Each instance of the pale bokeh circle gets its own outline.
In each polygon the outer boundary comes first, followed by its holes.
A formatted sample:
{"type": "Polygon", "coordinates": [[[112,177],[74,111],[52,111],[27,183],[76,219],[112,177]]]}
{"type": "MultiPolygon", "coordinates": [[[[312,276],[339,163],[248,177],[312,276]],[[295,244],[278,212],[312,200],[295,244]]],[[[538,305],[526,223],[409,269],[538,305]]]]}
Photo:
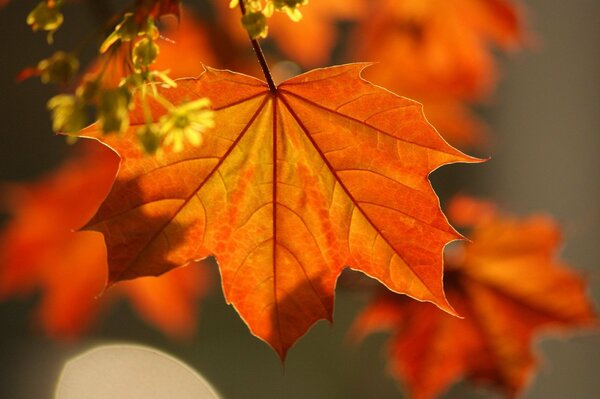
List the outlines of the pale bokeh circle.
{"type": "Polygon", "coordinates": [[[172,357],[152,348],[127,345],[108,345],[95,348],[67,362],[60,377],[54,399],[214,399],[220,399],[215,391],[205,379],[188,366],[172,357]]]}

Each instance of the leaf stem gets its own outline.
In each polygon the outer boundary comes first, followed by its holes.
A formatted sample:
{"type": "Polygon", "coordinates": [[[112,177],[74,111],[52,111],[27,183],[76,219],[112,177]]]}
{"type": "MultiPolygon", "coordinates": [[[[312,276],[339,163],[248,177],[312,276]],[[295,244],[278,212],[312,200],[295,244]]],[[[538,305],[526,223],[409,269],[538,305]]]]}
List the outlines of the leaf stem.
{"type": "MultiPolygon", "coordinates": [[[[251,43],[258,60],[270,90],[274,95],[277,91],[277,88],[274,82],[263,52],[261,47],[257,39],[254,39],[249,36],[251,43]]],[[[246,15],[246,8],[245,10],[244,0],[239,0],[239,4],[242,15],[246,15]]]]}

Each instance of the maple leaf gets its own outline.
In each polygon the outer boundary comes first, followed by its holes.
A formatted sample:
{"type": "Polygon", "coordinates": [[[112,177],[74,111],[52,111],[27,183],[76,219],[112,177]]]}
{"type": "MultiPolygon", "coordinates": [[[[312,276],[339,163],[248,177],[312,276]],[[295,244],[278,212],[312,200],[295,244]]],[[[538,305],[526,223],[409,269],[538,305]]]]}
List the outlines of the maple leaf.
{"type": "Polygon", "coordinates": [[[2,235],[3,277],[0,291],[11,294],[13,290],[25,290],[31,288],[30,278],[36,278],[39,272],[38,268],[45,259],[53,257],[57,248],[72,235],[72,231],[81,228],[94,214],[96,209],[108,192],[118,168],[118,157],[110,151],[92,143],[79,143],[70,158],[58,171],[43,178],[38,182],[30,184],[4,186],[2,192],[2,201],[4,209],[12,216],[2,235]],[[85,197],[79,194],[86,192],[85,197]]]}
{"type": "Polygon", "coordinates": [[[36,314],[42,329],[49,335],[61,337],[75,337],[87,329],[96,315],[118,296],[125,296],[131,301],[139,315],[166,333],[177,337],[188,336],[194,332],[197,302],[206,290],[207,279],[204,270],[198,266],[177,269],[160,279],[146,278],[120,285],[99,297],[105,287],[107,275],[106,252],[102,236],[94,232],[73,232],[89,220],[109,190],[118,168],[118,157],[109,149],[98,143],[86,141],[76,144],[70,158],[55,171],[36,182],[5,187],[2,193],[4,206],[12,218],[0,235],[0,298],[29,294],[39,289],[43,293],[36,314]],[[160,301],[156,300],[155,294],[160,294],[160,301]]]}
{"type": "Polygon", "coordinates": [[[355,58],[377,61],[386,66],[372,71],[384,85],[413,93],[442,93],[446,96],[468,99],[477,99],[489,92],[495,80],[496,74],[492,45],[506,49],[516,49],[526,41],[520,9],[511,0],[463,0],[450,2],[441,0],[414,0],[404,1],[386,0],[371,3],[370,18],[363,20],[356,32],[356,44],[353,48],[355,58]]]}
{"type": "MultiPolygon", "coordinates": [[[[88,226],[104,234],[108,250],[109,282],[160,274],[189,261],[214,255],[219,263],[225,297],[234,306],[254,334],[269,343],[283,359],[289,347],[318,319],[331,319],[334,285],[342,269],[347,266],[373,276],[391,289],[434,304],[452,313],[442,291],[442,251],[446,243],[461,237],[448,225],[427,177],[430,172],[445,163],[477,161],[450,147],[424,119],[419,104],[364,81],[358,74],[367,64],[351,64],[312,71],[285,82],[273,93],[263,81],[244,75],[209,68],[196,79],[178,80],[178,88],[162,90],[161,95],[174,104],[206,96],[212,101],[216,127],[203,134],[203,145],[177,153],[167,151],[162,157],[146,157],[137,145],[134,126],[145,122],[139,106],[131,115],[132,127],[124,137],[102,136],[94,125],[82,134],[99,139],[116,150],[123,160],[112,191],[88,226]]],[[[152,103],[153,119],[166,112],[162,105],[152,103]]]]}
{"type": "Polygon", "coordinates": [[[158,278],[148,277],[123,282],[114,286],[111,290],[115,290],[126,297],[140,317],[163,332],[174,338],[190,338],[196,333],[199,300],[208,293],[211,285],[211,280],[206,270],[207,262],[199,262],[174,269],[158,278]]]}
{"type": "Polygon", "coordinates": [[[350,40],[353,44],[349,49],[349,58],[379,62],[366,76],[372,81],[408,96],[424,104],[425,114],[451,144],[462,146],[480,145],[484,142],[486,130],[484,125],[472,115],[466,102],[480,101],[490,94],[497,81],[494,48],[510,51],[523,46],[529,39],[524,27],[522,11],[516,2],[507,0],[459,0],[455,1],[433,0],[385,0],[369,3],[369,18],[361,19],[350,40]]]}
{"type": "Polygon", "coordinates": [[[586,294],[586,285],[582,278],[555,257],[560,244],[560,231],[551,218],[540,216],[518,219],[497,214],[492,204],[461,197],[452,203],[450,211],[451,219],[472,227],[472,243],[464,243],[448,258],[445,277],[445,288],[450,302],[465,320],[449,316],[428,305],[424,305],[396,296],[382,294],[363,311],[353,326],[353,334],[359,337],[380,329],[393,329],[394,334],[389,347],[389,363],[392,376],[404,381],[412,398],[424,399],[436,397],[458,378],[464,376],[470,380],[494,385],[511,398],[524,389],[534,370],[536,361],[531,349],[532,339],[543,331],[568,331],[578,327],[590,326],[597,323],[596,315],[586,294]]]}

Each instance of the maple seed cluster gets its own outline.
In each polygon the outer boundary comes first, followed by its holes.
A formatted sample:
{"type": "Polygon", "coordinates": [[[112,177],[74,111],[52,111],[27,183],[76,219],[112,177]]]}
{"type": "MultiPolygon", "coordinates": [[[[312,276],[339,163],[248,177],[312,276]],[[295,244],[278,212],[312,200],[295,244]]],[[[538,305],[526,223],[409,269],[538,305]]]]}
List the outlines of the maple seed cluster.
{"type": "MultiPolygon", "coordinates": [[[[264,2],[261,0],[242,0],[245,7],[245,13],[241,19],[242,24],[252,39],[262,38],[266,38],[268,34],[268,28],[267,19],[272,16],[275,12],[281,12],[287,14],[292,21],[296,22],[302,19],[302,14],[299,8],[308,3],[308,0],[268,0],[264,2]]],[[[231,0],[230,7],[234,8],[238,6],[240,0],[231,0]]]]}
{"type": "Polygon", "coordinates": [[[48,32],[47,36],[47,40],[50,45],[53,41],[53,35],[60,27],[64,21],[64,17],[60,10],[64,1],[60,0],[47,0],[39,3],[37,5],[27,16],[27,24],[31,26],[34,31],[41,30],[48,32]]]}
{"type": "MultiPolygon", "coordinates": [[[[173,88],[178,84],[168,76],[168,71],[156,71],[152,67],[161,52],[157,41],[161,35],[155,22],[162,14],[153,5],[159,5],[158,1],[143,3],[132,12],[124,13],[120,21],[100,45],[99,50],[101,64],[98,70],[90,69],[81,79],[74,94],[60,94],[51,98],[47,104],[52,116],[53,131],[67,134],[70,141],[74,141],[82,130],[92,121],[88,119],[88,115],[94,114],[103,135],[114,133],[122,134],[130,128],[130,112],[137,106],[142,107],[144,119],[143,125],[137,129],[137,136],[140,145],[147,154],[162,153],[166,147],[176,152],[182,151],[186,142],[196,146],[202,142],[201,133],[214,126],[213,113],[209,110],[210,102],[206,97],[174,106],[156,90],[157,85],[173,88]],[[150,100],[162,108],[165,115],[161,117],[153,114],[150,100]],[[120,72],[109,71],[114,64],[120,64],[120,72]],[[116,74],[121,80],[114,82],[116,74]]],[[[24,76],[38,75],[42,82],[66,86],[77,77],[80,65],[77,54],[58,51],[51,56],[39,62],[37,66],[26,70],[24,76]]],[[[62,24],[64,18],[60,11],[62,0],[50,0],[39,3],[27,18],[27,23],[35,30],[49,31],[48,42],[52,40],[52,35],[62,24]]]]}

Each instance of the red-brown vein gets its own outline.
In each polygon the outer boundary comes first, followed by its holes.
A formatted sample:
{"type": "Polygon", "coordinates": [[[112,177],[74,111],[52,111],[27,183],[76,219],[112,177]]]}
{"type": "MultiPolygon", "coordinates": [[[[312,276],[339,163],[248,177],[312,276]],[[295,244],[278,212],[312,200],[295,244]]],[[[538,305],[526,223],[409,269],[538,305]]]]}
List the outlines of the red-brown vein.
{"type": "Polygon", "coordinates": [[[341,180],[336,171],[311,136],[308,130],[282,94],[280,98],[292,116],[296,121],[321,157],[323,161],[327,166],[346,194],[367,221],[372,227],[383,239],[386,243],[397,255],[404,263],[423,284],[432,295],[437,298],[437,295],[434,294],[429,287],[415,271],[412,267],[398,252],[383,233],[377,228],[375,224],[366,213],[359,205],[359,201],[356,200],[349,190],[341,180]]]}

